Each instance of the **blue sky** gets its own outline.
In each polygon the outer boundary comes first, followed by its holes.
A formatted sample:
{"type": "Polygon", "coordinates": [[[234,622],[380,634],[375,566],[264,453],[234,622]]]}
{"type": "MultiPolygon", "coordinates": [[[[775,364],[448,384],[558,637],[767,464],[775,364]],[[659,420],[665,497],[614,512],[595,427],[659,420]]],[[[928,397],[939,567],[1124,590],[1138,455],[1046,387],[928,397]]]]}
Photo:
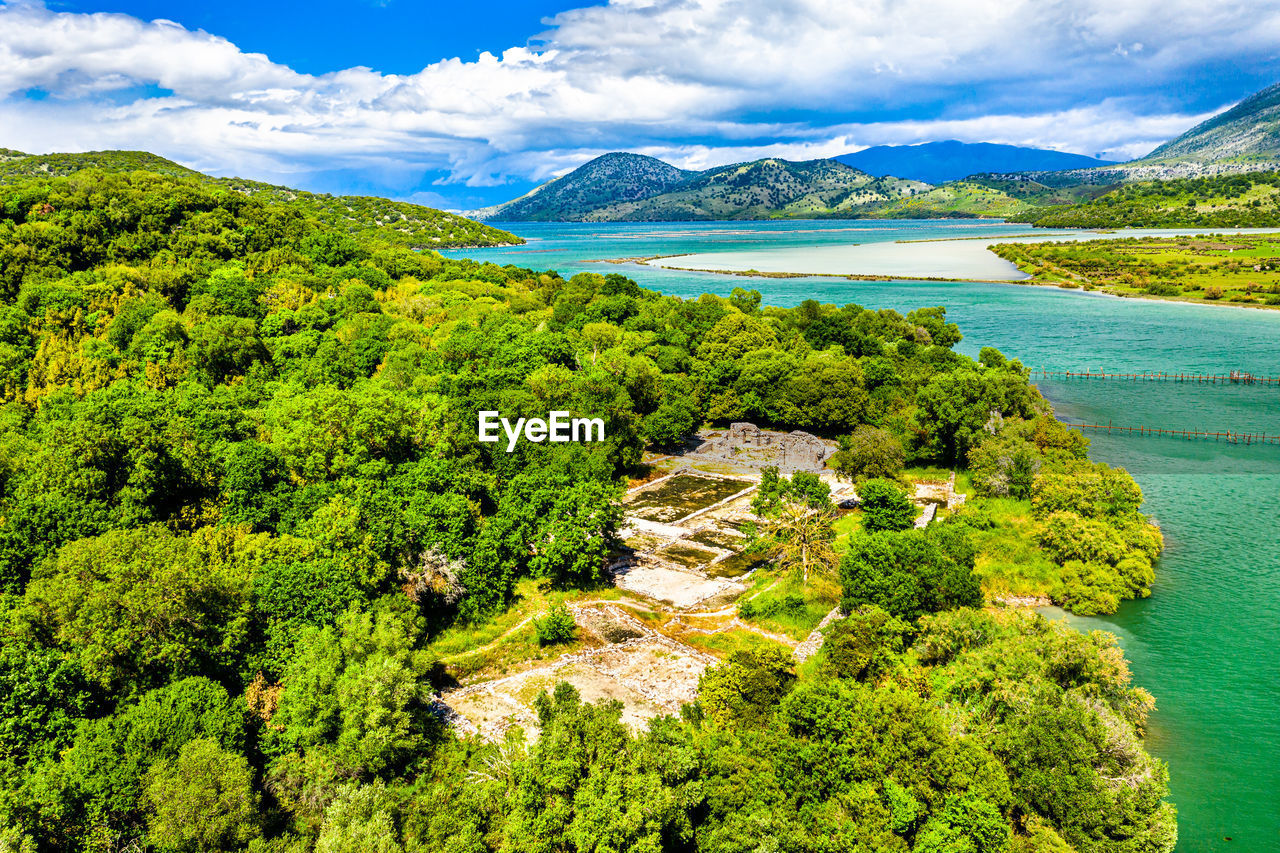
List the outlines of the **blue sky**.
{"type": "Polygon", "coordinates": [[[547,28],[542,21],[559,12],[589,4],[530,0],[491,0],[487,2],[407,2],[403,0],[325,0],[287,4],[233,0],[223,2],[177,3],[166,0],[122,0],[118,2],[64,2],[50,6],[65,11],[123,13],[143,20],[170,19],[189,29],[201,29],[226,38],[246,52],[266,53],[271,59],[304,73],[315,74],[362,65],[383,73],[414,74],[430,63],[449,57],[473,60],[484,50],[497,54],[512,46],[524,46],[547,28]]]}
{"type": "Polygon", "coordinates": [[[950,139],[1032,145],[1120,159],[1138,156],[1225,106],[1280,79],[1280,0],[1221,2],[1182,0],[620,0],[596,5],[562,2],[423,3],[406,0],[322,0],[305,4],[257,2],[175,3],[162,0],[0,0],[0,146],[36,152],[122,148],[148,149],[209,173],[238,175],[322,191],[373,193],[461,210],[506,200],[607,150],[638,150],[691,169],[773,155],[797,159],[840,154],[870,145],[950,139]]]}

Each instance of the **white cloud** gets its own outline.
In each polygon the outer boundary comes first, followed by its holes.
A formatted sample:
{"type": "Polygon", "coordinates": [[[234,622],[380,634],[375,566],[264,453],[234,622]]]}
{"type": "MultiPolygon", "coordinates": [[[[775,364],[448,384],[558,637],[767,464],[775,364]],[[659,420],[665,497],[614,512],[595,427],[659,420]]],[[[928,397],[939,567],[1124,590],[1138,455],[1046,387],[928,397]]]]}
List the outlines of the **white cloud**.
{"type": "Polygon", "coordinates": [[[1182,108],[1168,87],[1207,63],[1271,58],[1280,39],[1280,0],[1248,3],[1128,0],[617,0],[555,16],[544,47],[483,54],[474,62],[444,59],[412,75],[388,75],[360,67],[308,76],[221,38],[165,21],[146,22],[124,15],[55,12],[33,2],[0,4],[0,144],[33,151],[115,147],[148,148],[207,170],[283,180],[327,167],[413,176],[444,169],[451,181],[475,187],[548,177],[578,165],[591,154],[622,148],[646,151],[689,167],[761,156],[818,157],[878,144],[953,138],[1027,144],[1116,157],[1139,155],[1203,118],[1182,108]],[[157,87],[165,93],[129,99],[138,87],[157,87]],[[42,101],[22,96],[34,88],[50,94],[42,101]]]}

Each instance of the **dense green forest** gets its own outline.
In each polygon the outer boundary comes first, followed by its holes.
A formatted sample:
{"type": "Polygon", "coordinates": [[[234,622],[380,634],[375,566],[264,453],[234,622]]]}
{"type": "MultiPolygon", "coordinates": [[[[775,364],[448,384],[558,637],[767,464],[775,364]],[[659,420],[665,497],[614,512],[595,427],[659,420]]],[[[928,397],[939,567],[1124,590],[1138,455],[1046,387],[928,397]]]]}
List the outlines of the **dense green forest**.
{"type": "Polygon", "coordinates": [[[64,176],[15,178],[0,187],[0,850],[24,851],[594,851],[1166,852],[1177,836],[1163,768],[1140,740],[1152,697],[1133,686],[1115,639],[982,604],[973,543],[992,523],[978,510],[916,532],[891,518],[855,538],[839,569],[849,616],[834,625],[820,655],[802,667],[765,647],[734,652],[705,673],[697,702],[637,734],[623,725],[617,703],[585,704],[566,684],[537,700],[541,735],[491,744],[457,737],[432,710],[442,675],[426,646],[439,631],[501,614],[528,578],[563,591],[599,587],[621,515],[618,496],[646,447],[670,447],[700,425],[740,419],[843,437],[840,465],[852,478],[885,478],[906,463],[968,466],[982,494],[1030,500],[1065,603],[1093,611],[1146,591],[1160,540],[1138,512],[1142,494],[1126,473],[1087,461],[1083,437],[1059,425],[1019,364],[987,349],[978,362],[953,351],[961,333],[940,307],[900,313],[805,303],[795,309],[761,308],[758,292],[682,300],[646,290],[621,275],[560,275],[412,252],[392,225],[352,230],[300,202],[179,176],[90,170],[64,176]],[[484,408],[515,418],[561,409],[607,421],[605,443],[503,447],[476,441],[476,413],[484,408]]]}

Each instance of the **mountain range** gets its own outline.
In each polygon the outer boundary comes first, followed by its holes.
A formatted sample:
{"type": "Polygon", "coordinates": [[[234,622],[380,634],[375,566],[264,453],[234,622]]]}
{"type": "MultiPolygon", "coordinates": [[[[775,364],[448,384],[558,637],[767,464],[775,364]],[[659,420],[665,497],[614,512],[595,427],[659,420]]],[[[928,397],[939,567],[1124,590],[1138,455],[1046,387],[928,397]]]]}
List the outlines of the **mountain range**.
{"type": "Polygon", "coordinates": [[[1079,154],[990,143],[964,143],[952,140],[911,145],[878,146],[828,159],[795,162],[772,158],[690,172],[646,155],[618,152],[603,155],[511,202],[471,212],[477,219],[493,221],[664,221],[839,217],[924,218],[946,216],[1015,216],[1046,205],[1085,203],[1131,181],[1175,179],[1280,169],[1280,84],[1264,89],[1133,162],[1113,163],[1079,154]]]}
{"type": "Polygon", "coordinates": [[[908,145],[880,145],[833,158],[868,173],[881,176],[889,175],[936,184],[957,180],[979,173],[1015,171],[1047,171],[1108,166],[1115,162],[1078,154],[1053,150],[991,143],[967,143],[954,140],[908,145]]]}
{"type": "Polygon", "coordinates": [[[699,171],[686,171],[646,155],[619,152],[603,155],[509,203],[472,213],[479,219],[511,221],[675,221],[767,218],[774,215],[801,217],[830,214],[893,201],[932,189],[928,184],[890,177],[878,178],[834,160],[822,159],[797,162],[771,158],[699,171]]]}

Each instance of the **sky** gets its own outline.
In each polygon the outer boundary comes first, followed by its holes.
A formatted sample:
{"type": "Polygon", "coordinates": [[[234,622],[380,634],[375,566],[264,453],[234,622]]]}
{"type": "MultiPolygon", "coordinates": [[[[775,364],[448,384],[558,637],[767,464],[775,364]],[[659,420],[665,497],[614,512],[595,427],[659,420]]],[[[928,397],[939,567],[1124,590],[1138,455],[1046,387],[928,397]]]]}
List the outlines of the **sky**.
{"type": "Polygon", "coordinates": [[[240,176],[324,192],[377,194],[461,211],[502,202],[608,151],[633,150],[691,169],[772,156],[800,159],[838,155],[873,145],[956,139],[1044,147],[1120,160],[1137,157],[1256,90],[1280,81],[1280,0],[616,0],[591,6],[564,0],[497,0],[447,3],[381,0],[170,2],[158,0],[0,0],[0,146],[35,153],[123,148],[149,150],[210,174],[240,176]]]}

